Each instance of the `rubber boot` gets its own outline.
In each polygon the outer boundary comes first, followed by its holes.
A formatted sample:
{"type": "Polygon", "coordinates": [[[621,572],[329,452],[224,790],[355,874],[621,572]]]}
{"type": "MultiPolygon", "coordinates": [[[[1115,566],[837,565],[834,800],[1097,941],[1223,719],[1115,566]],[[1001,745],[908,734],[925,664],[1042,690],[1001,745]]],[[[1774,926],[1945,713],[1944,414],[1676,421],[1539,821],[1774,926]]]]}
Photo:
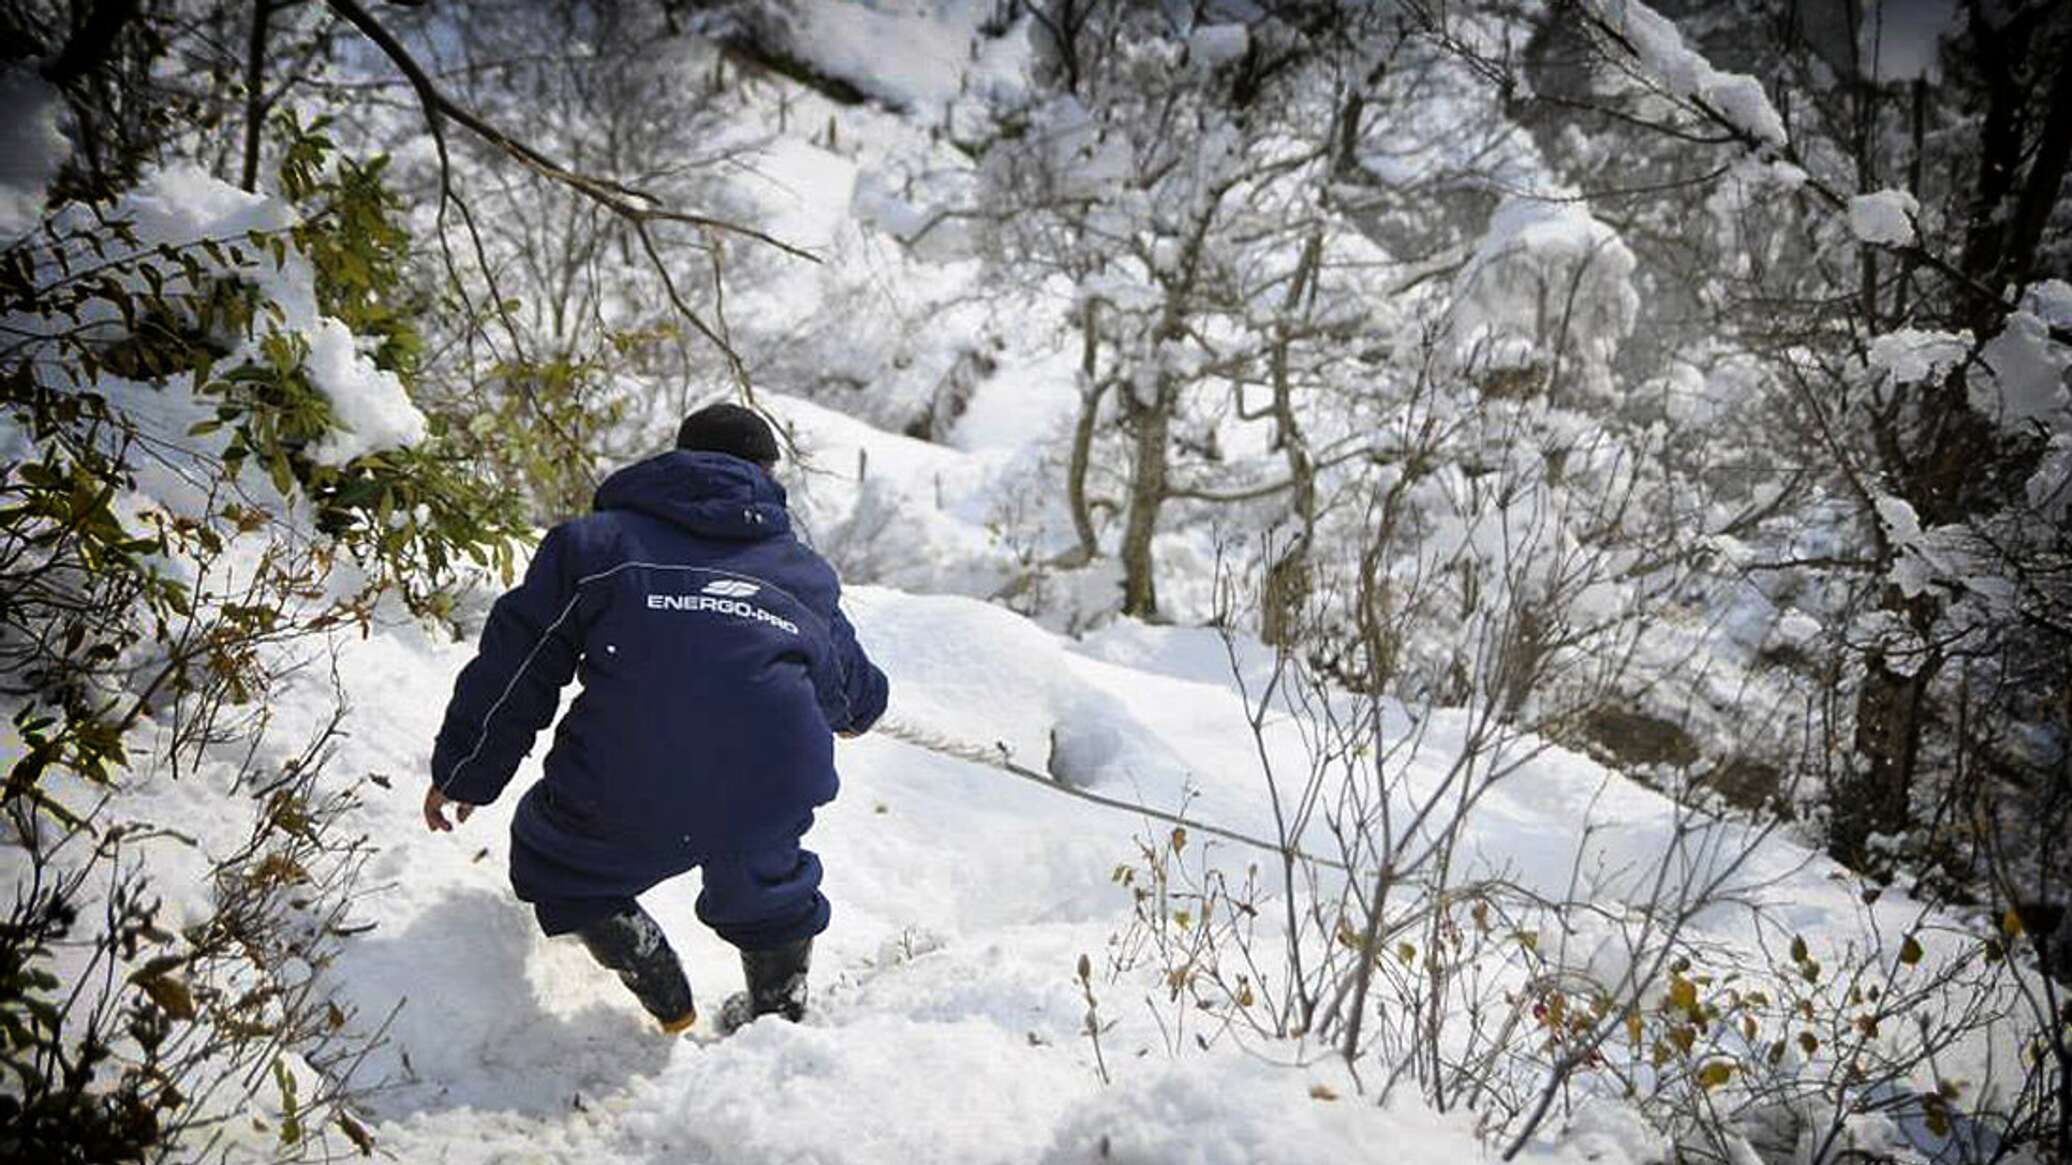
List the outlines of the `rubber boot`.
{"type": "Polygon", "coordinates": [[[615,972],[667,1034],[677,1034],[691,1027],[697,1017],[693,997],[679,959],[657,923],[636,905],[631,910],[614,914],[576,931],[596,962],[615,972]]]}
{"type": "Polygon", "coordinates": [[[804,1016],[812,939],[808,937],[782,947],[761,951],[742,950],[741,958],[748,991],[730,996],[722,1005],[716,1024],[723,1034],[730,1034],[761,1016],[774,1014],[796,1023],[804,1016]]]}

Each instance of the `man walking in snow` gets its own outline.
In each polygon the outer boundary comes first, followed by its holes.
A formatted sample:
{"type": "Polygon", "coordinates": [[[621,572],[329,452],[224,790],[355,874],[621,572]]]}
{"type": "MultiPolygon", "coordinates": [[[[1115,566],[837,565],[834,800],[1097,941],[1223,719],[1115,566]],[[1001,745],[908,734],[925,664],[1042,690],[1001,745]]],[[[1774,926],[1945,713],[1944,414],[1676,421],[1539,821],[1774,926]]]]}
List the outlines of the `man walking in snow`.
{"type": "Polygon", "coordinates": [[[635,897],[696,865],[703,874],[697,916],[740,950],[748,991],[726,1000],[717,1023],[726,1032],[764,1013],[801,1018],[812,938],[829,924],[819,859],[799,844],[815,809],[837,793],[831,734],[860,735],[883,713],[888,680],[867,658],[839,607],[836,573],[792,535],[784,490],[771,475],[780,453],[769,427],[749,409],[721,403],[694,412],[682,422],[675,449],[615,472],[597,492],[593,513],[555,527],[544,537],[521,585],[497,601],[482,631],[478,655],[460,674],[437,739],[424,812],[429,829],[451,830],[444,808],[453,804],[459,821],[498,796],[555,712],[562,687],[579,673],[583,687],[557,728],[541,779],[523,796],[512,822],[511,881],[548,935],[576,933],[599,962],[616,972],[667,1032],[685,1031],[697,1015],[675,951],[635,897]]]}

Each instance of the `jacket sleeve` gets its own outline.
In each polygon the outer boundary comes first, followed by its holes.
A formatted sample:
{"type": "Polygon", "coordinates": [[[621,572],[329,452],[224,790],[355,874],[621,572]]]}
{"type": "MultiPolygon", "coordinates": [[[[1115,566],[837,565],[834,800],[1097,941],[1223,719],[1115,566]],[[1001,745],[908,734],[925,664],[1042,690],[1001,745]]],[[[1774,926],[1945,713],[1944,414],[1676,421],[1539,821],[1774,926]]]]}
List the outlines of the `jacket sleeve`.
{"type": "MultiPolygon", "coordinates": [[[[845,715],[839,720],[830,715],[830,728],[837,732],[860,733],[865,731],[883,715],[889,696],[889,681],[885,674],[869,659],[837,602],[830,621],[830,637],[835,664],[835,678],[841,687],[841,697],[836,703],[845,715]]],[[[823,708],[830,702],[823,699],[823,708]]]]}
{"type": "Polygon", "coordinates": [[[886,676],[867,656],[840,605],[841,584],[832,566],[801,546],[808,558],[800,595],[826,627],[825,649],[816,653],[812,674],[817,700],[830,730],[839,733],[862,733],[884,713],[890,687],[886,676]]]}
{"type": "Polygon", "coordinates": [[[486,805],[499,795],[533,745],[537,732],[551,722],[558,707],[560,690],[573,677],[581,652],[577,564],[567,527],[556,527],[542,540],[521,584],[496,601],[484,626],[477,656],[460,672],[436,742],[431,767],[434,786],[454,801],[486,805]]]}

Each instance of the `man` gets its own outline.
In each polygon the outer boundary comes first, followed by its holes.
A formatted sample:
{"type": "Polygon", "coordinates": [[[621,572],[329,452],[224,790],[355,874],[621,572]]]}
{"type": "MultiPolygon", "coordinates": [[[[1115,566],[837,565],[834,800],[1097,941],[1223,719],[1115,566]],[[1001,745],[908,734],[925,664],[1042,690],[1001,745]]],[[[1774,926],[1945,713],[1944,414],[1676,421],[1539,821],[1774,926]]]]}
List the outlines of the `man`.
{"type": "Polygon", "coordinates": [[[666,878],[701,867],[698,917],[740,950],[748,991],[726,1000],[717,1023],[726,1032],[764,1013],[801,1018],[812,938],[829,924],[819,859],[799,845],[815,809],[837,793],[831,734],[860,735],[884,711],[888,680],[866,657],[838,606],[839,584],[831,566],[792,536],[784,489],[771,476],[780,452],[769,427],[750,409],[721,403],[693,412],[680,426],[676,449],[620,470],[598,489],[593,513],[555,527],[544,537],[521,585],[496,602],[483,629],[478,655],[460,674],[437,739],[423,815],[432,831],[451,830],[444,808],[453,803],[460,821],[498,796],[555,712],[562,686],[579,673],[583,687],[559,725],[540,780],[524,796],[512,821],[511,881],[548,935],[576,933],[600,964],[616,972],[667,1033],[689,1029],[697,1015],[678,957],[635,897],[666,878]]]}

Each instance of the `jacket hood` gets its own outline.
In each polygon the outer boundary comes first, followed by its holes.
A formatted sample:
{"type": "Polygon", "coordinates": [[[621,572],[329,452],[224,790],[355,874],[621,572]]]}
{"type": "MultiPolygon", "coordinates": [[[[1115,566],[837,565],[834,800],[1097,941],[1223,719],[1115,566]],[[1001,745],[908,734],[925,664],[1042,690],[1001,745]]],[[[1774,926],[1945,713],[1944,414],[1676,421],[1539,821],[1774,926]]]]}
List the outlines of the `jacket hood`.
{"type": "Polygon", "coordinates": [[[655,517],[701,536],[737,540],[759,540],[786,534],[791,530],[785,489],[757,465],[727,454],[705,451],[672,450],[614,472],[596,491],[594,510],[629,510],[655,517]]]}

